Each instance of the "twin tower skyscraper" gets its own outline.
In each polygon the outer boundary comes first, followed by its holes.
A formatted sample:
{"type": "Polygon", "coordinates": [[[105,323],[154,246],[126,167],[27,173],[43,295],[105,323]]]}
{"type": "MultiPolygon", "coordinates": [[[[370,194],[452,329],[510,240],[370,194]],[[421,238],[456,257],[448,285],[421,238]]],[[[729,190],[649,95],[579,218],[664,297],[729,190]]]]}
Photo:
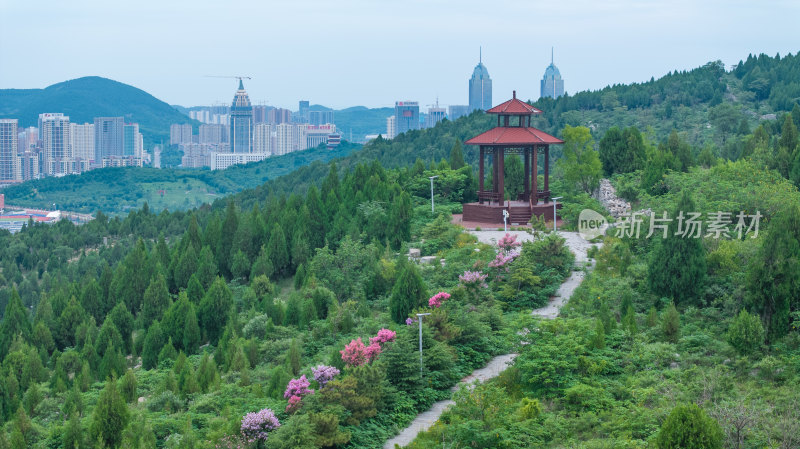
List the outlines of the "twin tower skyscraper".
{"type": "MultiPolygon", "coordinates": [[[[469,80],[469,112],[479,109],[482,110],[488,110],[493,106],[492,101],[492,82],[487,68],[482,62],[482,51],[479,52],[479,63],[475,66],[472,76],[469,80]]],[[[551,49],[551,63],[546,69],[543,78],[540,83],[540,97],[546,97],[557,98],[564,95],[564,83],[559,70],[554,64],[553,59],[553,54],[551,49]]]]}

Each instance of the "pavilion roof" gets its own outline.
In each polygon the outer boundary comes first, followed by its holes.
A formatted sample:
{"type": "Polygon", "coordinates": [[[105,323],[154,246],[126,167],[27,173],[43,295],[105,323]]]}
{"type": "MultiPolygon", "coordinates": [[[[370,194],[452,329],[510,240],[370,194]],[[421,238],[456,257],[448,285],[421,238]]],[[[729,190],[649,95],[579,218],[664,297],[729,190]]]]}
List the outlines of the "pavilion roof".
{"type": "Polygon", "coordinates": [[[492,114],[524,115],[532,115],[541,114],[542,111],[516,98],[516,93],[514,90],[512,99],[493,107],[485,112],[487,113],[492,114]]]}
{"type": "Polygon", "coordinates": [[[541,144],[563,144],[564,141],[533,127],[496,127],[485,132],[466,141],[465,144],[470,145],[505,146],[510,146],[517,145],[521,146],[541,144]]]}

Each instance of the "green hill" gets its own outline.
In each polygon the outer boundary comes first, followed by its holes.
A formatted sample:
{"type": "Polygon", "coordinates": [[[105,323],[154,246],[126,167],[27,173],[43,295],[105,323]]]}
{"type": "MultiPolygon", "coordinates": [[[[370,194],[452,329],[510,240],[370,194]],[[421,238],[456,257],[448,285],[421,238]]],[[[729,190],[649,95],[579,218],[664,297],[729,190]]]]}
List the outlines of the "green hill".
{"type": "Polygon", "coordinates": [[[61,112],[70,117],[71,122],[80,123],[93,122],[94,117],[111,116],[124,116],[126,122],[137,122],[147,145],[163,140],[168,141],[170,123],[195,123],[170,105],[135,87],[101,77],[91,76],[67,81],[49,86],[43,89],[0,89],[0,118],[18,118],[21,126],[37,126],[38,114],[46,112],[61,112]]]}

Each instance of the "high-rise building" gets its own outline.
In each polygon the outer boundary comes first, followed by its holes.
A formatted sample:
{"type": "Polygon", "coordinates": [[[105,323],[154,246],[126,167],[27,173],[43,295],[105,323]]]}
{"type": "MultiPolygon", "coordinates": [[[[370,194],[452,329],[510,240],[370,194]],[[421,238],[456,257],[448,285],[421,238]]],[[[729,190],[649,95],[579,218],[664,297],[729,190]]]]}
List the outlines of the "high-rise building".
{"type": "Polygon", "coordinates": [[[170,127],[170,145],[178,145],[184,143],[192,143],[192,125],[188,124],[172,124],[170,127]]]}
{"type": "Polygon", "coordinates": [[[198,142],[201,144],[213,144],[228,143],[228,130],[226,126],[219,124],[204,124],[199,126],[199,137],[198,142]]]}
{"type": "Polygon", "coordinates": [[[387,117],[386,122],[387,123],[386,128],[386,133],[385,138],[389,139],[393,139],[397,135],[396,126],[396,119],[395,114],[391,116],[387,117]]]}
{"type": "Polygon", "coordinates": [[[83,162],[87,165],[95,160],[95,141],[94,124],[87,123],[82,124],[70,123],[70,144],[72,157],[83,162]]]}
{"type": "Polygon", "coordinates": [[[300,132],[299,127],[293,124],[283,123],[274,126],[275,134],[275,144],[272,150],[272,155],[284,155],[295,151],[299,148],[300,132]]]}
{"type": "Polygon", "coordinates": [[[551,64],[546,69],[540,85],[540,97],[544,97],[557,98],[564,95],[564,83],[559,70],[553,63],[553,51],[551,48],[551,64]]]}
{"type": "Polygon", "coordinates": [[[469,115],[470,111],[469,105],[450,105],[448,108],[448,118],[451,122],[463,116],[469,115]]]}
{"type": "Polygon", "coordinates": [[[336,133],[336,126],[332,124],[323,124],[318,126],[312,125],[299,125],[301,128],[301,134],[300,143],[297,150],[303,150],[316,147],[321,144],[325,144],[327,145],[330,135],[336,133]]]}
{"type": "Polygon", "coordinates": [[[272,125],[265,123],[257,123],[254,127],[253,153],[266,154],[272,153],[272,125]]]}
{"type": "Polygon", "coordinates": [[[39,115],[40,133],[40,137],[42,145],[44,173],[48,175],[71,173],[72,169],[68,165],[72,156],[70,150],[70,128],[69,117],[61,113],[45,113],[39,115]]]}
{"type": "Polygon", "coordinates": [[[428,109],[426,121],[426,127],[431,128],[446,118],[447,114],[447,109],[438,107],[438,101],[437,103],[437,107],[433,107],[428,109]]]}
{"type": "Polygon", "coordinates": [[[281,108],[275,108],[269,110],[267,114],[267,123],[274,125],[285,123],[292,123],[292,114],[290,110],[281,108]]]}
{"type": "Polygon", "coordinates": [[[94,121],[95,141],[95,161],[99,163],[100,160],[106,157],[122,157],[123,153],[124,139],[124,117],[95,117],[94,121]]]}
{"type": "Polygon", "coordinates": [[[479,56],[479,64],[475,66],[472,76],[469,81],[469,106],[470,112],[477,110],[489,110],[492,106],[492,82],[487,69],[482,63],[482,53],[479,56]]]}
{"type": "Polygon", "coordinates": [[[399,101],[395,103],[395,135],[411,130],[417,130],[420,128],[419,109],[419,104],[415,101],[399,101]]]}
{"type": "Polygon", "coordinates": [[[307,100],[300,100],[299,102],[299,106],[298,115],[302,120],[302,122],[308,122],[309,120],[309,114],[310,102],[307,100]]]}
{"type": "Polygon", "coordinates": [[[26,151],[30,151],[35,149],[39,140],[39,128],[30,126],[32,127],[25,128],[19,135],[18,151],[22,153],[26,151]]]}
{"type": "Polygon", "coordinates": [[[230,111],[230,134],[231,152],[236,153],[251,153],[252,140],[253,112],[252,106],[248,95],[243,86],[242,80],[240,79],[239,86],[232,103],[230,111]]]}
{"type": "Polygon", "coordinates": [[[19,173],[17,161],[18,157],[18,119],[0,119],[0,183],[5,183],[11,181],[16,181],[21,180],[21,174],[19,173]]]}
{"type": "Polygon", "coordinates": [[[307,123],[314,126],[318,126],[326,124],[334,124],[334,111],[307,111],[307,123]]]}
{"type": "Polygon", "coordinates": [[[253,105],[253,124],[266,123],[267,121],[267,115],[268,111],[273,108],[271,106],[261,105],[253,105]]]}
{"type": "Polygon", "coordinates": [[[139,131],[139,126],[136,122],[131,124],[125,124],[123,130],[123,157],[143,157],[143,142],[142,135],[139,131]]]}

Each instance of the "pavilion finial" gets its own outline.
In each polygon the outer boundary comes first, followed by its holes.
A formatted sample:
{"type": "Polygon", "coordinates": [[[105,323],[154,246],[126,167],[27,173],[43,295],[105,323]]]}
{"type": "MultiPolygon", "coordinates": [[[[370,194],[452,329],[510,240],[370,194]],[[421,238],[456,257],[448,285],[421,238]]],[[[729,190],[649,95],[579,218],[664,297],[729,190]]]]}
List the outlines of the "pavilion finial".
{"type": "Polygon", "coordinates": [[[512,95],[513,95],[513,99],[516,99],[516,90],[513,90],[512,95]]]}

